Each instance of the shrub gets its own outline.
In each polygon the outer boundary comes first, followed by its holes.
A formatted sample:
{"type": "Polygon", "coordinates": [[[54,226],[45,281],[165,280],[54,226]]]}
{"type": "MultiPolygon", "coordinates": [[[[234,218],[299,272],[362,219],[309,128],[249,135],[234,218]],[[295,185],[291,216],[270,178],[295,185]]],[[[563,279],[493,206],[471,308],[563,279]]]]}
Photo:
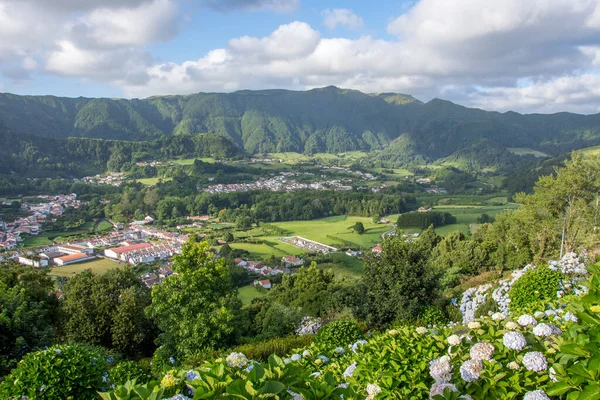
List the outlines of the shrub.
{"type": "Polygon", "coordinates": [[[29,353],[7,377],[0,386],[0,399],[21,399],[24,395],[32,399],[59,400],[70,399],[84,400],[97,398],[97,391],[106,389],[108,385],[108,364],[105,351],[103,348],[77,344],[71,345],[58,345],[46,350],[29,353]]]}
{"type": "Polygon", "coordinates": [[[459,305],[451,304],[446,306],[446,314],[448,315],[448,319],[449,321],[459,323],[457,322],[462,322],[463,317],[459,307],[457,306],[459,305]]]}
{"type": "Polygon", "coordinates": [[[480,305],[477,309],[475,313],[476,318],[488,316],[491,313],[498,311],[498,306],[496,302],[492,296],[490,295],[489,294],[483,304],[480,305]]]}
{"type": "Polygon", "coordinates": [[[550,269],[546,267],[541,267],[527,271],[519,280],[517,280],[512,286],[509,292],[509,296],[511,300],[510,305],[512,311],[523,308],[533,303],[543,301],[554,299],[557,297],[557,291],[560,289],[561,273],[550,269]]]}
{"type": "Polygon", "coordinates": [[[281,357],[289,353],[294,349],[309,346],[313,340],[313,335],[304,335],[300,336],[293,336],[282,338],[278,338],[260,342],[246,344],[237,347],[232,350],[232,352],[239,352],[245,354],[250,359],[263,362],[268,360],[269,356],[273,354],[281,357]]]}
{"type": "Polygon", "coordinates": [[[133,380],[135,379],[138,384],[144,384],[150,381],[152,377],[149,370],[144,369],[138,362],[132,361],[122,361],[109,371],[109,375],[111,380],[111,383],[119,385],[125,384],[129,380],[133,380]]]}
{"type": "Polygon", "coordinates": [[[151,365],[151,369],[153,374],[157,376],[172,368],[176,364],[176,360],[173,356],[174,352],[166,346],[162,346],[157,348],[152,358],[151,365]]]}
{"type": "Polygon", "coordinates": [[[432,307],[426,307],[419,317],[419,321],[421,325],[427,326],[434,325],[442,325],[448,322],[447,318],[444,312],[441,308],[432,306],[432,307]]]}
{"type": "Polygon", "coordinates": [[[355,322],[347,321],[334,321],[322,327],[316,337],[315,341],[321,345],[327,345],[331,347],[342,346],[342,347],[355,342],[363,336],[363,333],[355,322]]]}

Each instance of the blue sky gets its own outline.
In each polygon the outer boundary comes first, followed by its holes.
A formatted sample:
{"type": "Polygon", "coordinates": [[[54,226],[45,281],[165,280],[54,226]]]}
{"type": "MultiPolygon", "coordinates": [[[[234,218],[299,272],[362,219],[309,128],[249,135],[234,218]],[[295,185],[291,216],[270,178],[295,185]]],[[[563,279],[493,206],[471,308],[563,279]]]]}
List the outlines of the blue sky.
{"type": "Polygon", "coordinates": [[[470,106],[502,111],[539,112],[570,111],[584,113],[600,112],[600,0],[495,0],[491,2],[478,0],[342,1],[282,0],[0,0],[0,91],[22,94],[49,94],[74,97],[143,97],[204,91],[233,91],[243,89],[283,88],[298,90],[333,85],[369,92],[398,92],[411,94],[424,101],[439,97],[470,106]]]}

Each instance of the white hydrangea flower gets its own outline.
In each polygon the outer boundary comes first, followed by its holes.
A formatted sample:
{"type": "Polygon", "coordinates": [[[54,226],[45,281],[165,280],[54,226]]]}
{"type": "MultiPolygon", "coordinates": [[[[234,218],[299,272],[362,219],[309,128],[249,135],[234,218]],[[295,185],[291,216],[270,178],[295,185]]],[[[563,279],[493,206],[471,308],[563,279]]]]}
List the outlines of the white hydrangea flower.
{"type": "Polygon", "coordinates": [[[344,349],[345,348],[340,347],[336,347],[334,350],[337,354],[344,355],[346,353],[344,349]]]}
{"type": "Polygon", "coordinates": [[[349,377],[352,377],[354,372],[357,367],[357,363],[355,361],[354,363],[347,367],[343,374],[345,380],[346,379],[349,377]]]}
{"type": "Polygon", "coordinates": [[[480,323],[476,321],[471,321],[473,322],[469,322],[467,326],[468,326],[468,328],[472,330],[481,328],[481,324],[480,323]]]}
{"type": "Polygon", "coordinates": [[[506,317],[506,315],[500,312],[495,312],[497,313],[492,314],[491,318],[495,321],[504,320],[506,317]]]}
{"type": "Polygon", "coordinates": [[[369,398],[373,399],[376,395],[381,393],[382,391],[380,387],[375,383],[373,384],[368,384],[366,388],[367,393],[369,396],[369,398]]]}
{"type": "Polygon", "coordinates": [[[352,351],[356,354],[359,347],[364,345],[368,342],[364,340],[358,340],[358,341],[354,343],[351,347],[352,351]]]}
{"type": "Polygon", "coordinates": [[[552,327],[544,323],[540,323],[532,329],[535,336],[540,337],[547,337],[552,335],[553,331],[552,327]]]}
{"type": "Polygon", "coordinates": [[[299,354],[294,354],[291,356],[291,360],[294,361],[300,361],[302,358],[303,357],[299,354]]]}
{"type": "Polygon", "coordinates": [[[544,312],[538,311],[534,313],[534,317],[537,318],[543,318],[546,314],[544,312]]]}
{"type": "Polygon", "coordinates": [[[233,367],[242,368],[247,365],[248,361],[247,357],[242,353],[239,353],[233,352],[227,356],[226,361],[226,362],[229,367],[233,367]]]}
{"type": "Polygon", "coordinates": [[[292,391],[288,389],[287,392],[292,398],[294,400],[304,400],[304,397],[300,394],[292,391]]]}
{"type": "Polygon", "coordinates": [[[443,395],[444,391],[444,390],[448,389],[452,392],[457,392],[458,390],[455,385],[448,383],[441,383],[435,382],[432,386],[430,390],[430,397],[429,395],[430,400],[434,398],[434,396],[441,395],[443,395]]]}
{"type": "Polygon", "coordinates": [[[483,369],[483,365],[481,361],[475,360],[467,360],[461,365],[460,370],[461,375],[462,379],[468,382],[472,382],[476,381],[479,377],[483,369]]]}
{"type": "Polygon", "coordinates": [[[388,332],[389,335],[394,336],[398,334],[399,332],[398,330],[394,329],[390,330],[388,332]]]}
{"type": "Polygon", "coordinates": [[[556,372],[554,368],[552,367],[550,367],[549,372],[549,377],[551,381],[555,382],[559,381],[558,380],[556,376],[556,372]]]}
{"type": "Polygon", "coordinates": [[[520,366],[517,362],[514,361],[507,364],[507,368],[511,369],[512,370],[517,370],[521,367],[520,366]]]}
{"type": "Polygon", "coordinates": [[[573,314],[570,312],[566,312],[564,316],[564,320],[568,322],[569,321],[576,323],[578,322],[578,318],[573,314]]]}
{"type": "Polygon", "coordinates": [[[448,344],[452,345],[450,346],[455,346],[460,344],[461,342],[461,338],[457,335],[454,334],[450,336],[447,339],[448,344]]]}
{"type": "Polygon", "coordinates": [[[545,370],[549,367],[546,359],[544,355],[540,352],[529,352],[525,354],[523,360],[523,364],[527,370],[536,372],[540,372],[545,370]]]}
{"type": "Polygon", "coordinates": [[[417,327],[416,330],[417,333],[421,335],[422,335],[428,332],[427,328],[423,327],[417,327]]]}
{"type": "Polygon", "coordinates": [[[546,393],[541,390],[537,390],[533,391],[526,392],[523,398],[523,400],[550,400],[550,398],[546,393]]]}
{"type": "Polygon", "coordinates": [[[553,335],[562,336],[563,333],[562,330],[555,325],[553,324],[549,324],[550,328],[552,329],[552,333],[553,335]]]}
{"type": "Polygon", "coordinates": [[[439,357],[430,362],[430,374],[435,381],[439,383],[444,383],[449,382],[452,378],[452,366],[450,362],[450,358],[446,355],[439,357]]]}
{"type": "Polygon", "coordinates": [[[311,355],[311,354],[310,350],[306,349],[308,350],[304,350],[302,354],[303,357],[310,357],[311,355]]]}
{"type": "Polygon", "coordinates": [[[526,314],[519,316],[517,323],[522,326],[537,325],[537,321],[533,316],[526,314]]]}
{"type": "Polygon", "coordinates": [[[549,317],[552,316],[554,316],[558,313],[554,310],[550,309],[545,311],[545,315],[549,317]]]}
{"type": "Polygon", "coordinates": [[[289,358],[286,358],[282,361],[284,361],[284,365],[285,363],[286,365],[291,363],[293,361],[289,358]]]}
{"type": "Polygon", "coordinates": [[[470,355],[473,360],[477,361],[481,361],[485,360],[487,361],[491,360],[495,349],[493,345],[484,342],[480,342],[472,346],[470,350],[470,355]]]}
{"type": "Polygon", "coordinates": [[[508,321],[505,325],[506,329],[513,330],[517,329],[519,325],[512,321],[508,321]]]}
{"type": "Polygon", "coordinates": [[[503,345],[510,349],[519,351],[523,349],[527,344],[525,336],[518,332],[511,331],[504,334],[503,339],[503,345]]]}
{"type": "Polygon", "coordinates": [[[317,358],[323,361],[324,364],[326,364],[330,361],[329,358],[323,355],[319,355],[317,358]]]}

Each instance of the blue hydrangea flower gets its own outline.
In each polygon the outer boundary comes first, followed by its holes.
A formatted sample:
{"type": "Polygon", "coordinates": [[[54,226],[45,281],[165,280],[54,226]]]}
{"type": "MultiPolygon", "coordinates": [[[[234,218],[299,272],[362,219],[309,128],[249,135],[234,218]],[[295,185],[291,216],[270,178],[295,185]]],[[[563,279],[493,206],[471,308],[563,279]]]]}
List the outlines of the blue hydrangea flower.
{"type": "Polygon", "coordinates": [[[174,357],[170,357],[169,360],[169,361],[171,364],[175,364],[176,361],[174,357]]]}
{"type": "Polygon", "coordinates": [[[189,381],[195,380],[200,378],[198,374],[196,372],[189,370],[191,371],[188,371],[186,376],[186,380],[189,381]]]}

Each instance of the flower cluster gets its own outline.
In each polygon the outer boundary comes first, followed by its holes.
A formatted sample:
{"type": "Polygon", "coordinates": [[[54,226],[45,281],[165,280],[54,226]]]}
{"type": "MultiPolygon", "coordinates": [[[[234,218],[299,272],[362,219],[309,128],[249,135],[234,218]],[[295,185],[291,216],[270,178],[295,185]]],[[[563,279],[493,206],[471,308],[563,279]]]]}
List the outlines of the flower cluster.
{"type": "Polygon", "coordinates": [[[466,324],[470,322],[475,320],[475,315],[477,310],[486,300],[492,285],[488,284],[473,288],[467,289],[463,294],[460,306],[459,308],[463,316],[463,323],[466,324]]]}
{"type": "Polygon", "coordinates": [[[323,325],[322,320],[318,318],[307,316],[303,318],[295,332],[299,336],[311,334],[317,334],[320,329],[323,325]]]}
{"type": "Polygon", "coordinates": [[[519,332],[511,331],[504,334],[503,338],[503,342],[504,346],[512,350],[520,351],[524,349],[527,343],[525,336],[519,332]]]}
{"type": "Polygon", "coordinates": [[[227,365],[230,367],[242,368],[246,366],[248,363],[248,359],[243,353],[239,353],[233,352],[227,356],[226,361],[227,365]]]}
{"type": "Polygon", "coordinates": [[[430,362],[430,374],[433,379],[438,383],[445,383],[449,382],[452,378],[452,366],[450,362],[450,357],[446,356],[442,356],[437,358],[430,362]]]}

